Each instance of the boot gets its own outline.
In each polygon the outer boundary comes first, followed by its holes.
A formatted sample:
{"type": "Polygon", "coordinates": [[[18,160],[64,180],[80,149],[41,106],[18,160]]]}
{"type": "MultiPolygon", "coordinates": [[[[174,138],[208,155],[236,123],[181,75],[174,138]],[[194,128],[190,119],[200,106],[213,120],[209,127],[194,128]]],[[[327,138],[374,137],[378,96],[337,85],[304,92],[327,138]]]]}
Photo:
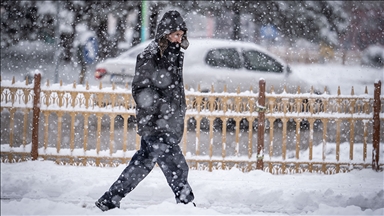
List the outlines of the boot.
{"type": "Polygon", "coordinates": [[[95,205],[100,209],[103,211],[107,211],[114,208],[120,208],[120,200],[122,199],[120,196],[116,195],[111,198],[110,192],[106,192],[99,200],[95,202],[95,205]]]}

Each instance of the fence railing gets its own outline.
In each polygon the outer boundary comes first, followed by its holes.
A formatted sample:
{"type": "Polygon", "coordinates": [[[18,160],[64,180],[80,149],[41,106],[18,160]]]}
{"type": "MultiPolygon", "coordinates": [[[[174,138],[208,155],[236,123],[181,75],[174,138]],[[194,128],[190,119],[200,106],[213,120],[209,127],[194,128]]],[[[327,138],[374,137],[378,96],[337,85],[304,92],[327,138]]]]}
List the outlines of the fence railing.
{"type": "MultiPolygon", "coordinates": [[[[332,173],[345,172],[351,169],[371,167],[378,170],[383,168],[383,129],[384,97],[380,96],[381,82],[376,84],[374,96],[367,93],[360,95],[344,95],[339,92],[335,95],[306,93],[288,94],[275,94],[272,89],[269,93],[251,91],[232,93],[223,92],[219,93],[215,92],[205,93],[186,90],[187,113],[185,119],[184,136],[180,145],[192,169],[229,169],[235,166],[246,172],[257,168],[273,173],[286,173],[311,172],[332,173]],[[266,100],[260,103],[263,94],[266,100]],[[261,115],[266,119],[259,122],[261,115]],[[265,102],[266,112],[262,108],[265,102]]],[[[45,83],[41,84],[38,76],[33,84],[11,81],[1,81],[1,161],[12,162],[41,158],[63,164],[110,166],[127,163],[139,147],[140,137],[136,134],[135,113],[135,103],[128,88],[123,88],[82,85],[66,85],[45,83]]]]}

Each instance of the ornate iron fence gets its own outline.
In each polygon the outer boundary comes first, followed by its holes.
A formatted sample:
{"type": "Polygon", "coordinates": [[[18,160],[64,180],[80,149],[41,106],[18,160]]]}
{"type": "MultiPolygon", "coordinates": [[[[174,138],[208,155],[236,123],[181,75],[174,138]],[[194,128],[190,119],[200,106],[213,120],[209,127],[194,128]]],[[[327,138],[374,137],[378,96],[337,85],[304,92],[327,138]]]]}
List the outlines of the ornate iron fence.
{"type": "MultiPolygon", "coordinates": [[[[383,165],[383,160],[379,158],[383,153],[383,128],[383,104],[384,98],[376,95],[354,95],[353,88],[350,95],[342,95],[339,90],[337,95],[305,93],[289,94],[275,94],[272,88],[269,93],[255,92],[251,88],[248,92],[222,93],[212,92],[208,93],[186,90],[187,114],[185,119],[184,136],[180,145],[192,169],[229,169],[235,166],[245,171],[260,168],[272,173],[290,173],[309,172],[332,173],[345,172],[351,169],[372,167],[378,171],[383,165]],[[260,97],[265,94],[266,113],[261,110],[260,97]],[[261,115],[266,119],[259,122],[261,115]]],[[[1,81],[1,162],[15,162],[32,159],[42,158],[46,160],[54,160],[60,164],[114,166],[128,162],[139,145],[140,138],[135,132],[135,103],[128,88],[94,86],[51,84],[47,83],[41,85],[37,76],[33,84],[11,81],[1,81]]]]}

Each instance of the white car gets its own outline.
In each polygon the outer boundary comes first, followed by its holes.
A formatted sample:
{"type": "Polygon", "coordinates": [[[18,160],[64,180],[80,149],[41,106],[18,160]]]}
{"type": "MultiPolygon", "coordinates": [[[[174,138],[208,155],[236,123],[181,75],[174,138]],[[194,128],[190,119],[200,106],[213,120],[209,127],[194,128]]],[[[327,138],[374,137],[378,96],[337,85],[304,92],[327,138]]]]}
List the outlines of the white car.
{"type": "MultiPolygon", "coordinates": [[[[268,93],[272,84],[276,93],[281,93],[286,85],[286,92],[295,93],[299,84],[303,93],[308,90],[310,86],[305,86],[305,83],[297,77],[291,78],[291,69],[285,62],[265,49],[253,43],[218,39],[189,39],[190,45],[187,50],[182,50],[185,54],[183,71],[184,77],[184,84],[190,88],[197,90],[200,83],[200,90],[204,92],[210,91],[213,84],[215,92],[222,92],[226,84],[228,92],[236,92],[239,86],[241,91],[248,91],[252,85],[254,92],[258,91],[258,85],[260,78],[265,78],[268,93]]],[[[114,82],[116,84],[128,82],[130,84],[134,75],[135,65],[137,55],[152,41],[146,41],[131,48],[116,58],[107,59],[96,66],[95,78],[105,83],[110,83],[114,82]]]]}

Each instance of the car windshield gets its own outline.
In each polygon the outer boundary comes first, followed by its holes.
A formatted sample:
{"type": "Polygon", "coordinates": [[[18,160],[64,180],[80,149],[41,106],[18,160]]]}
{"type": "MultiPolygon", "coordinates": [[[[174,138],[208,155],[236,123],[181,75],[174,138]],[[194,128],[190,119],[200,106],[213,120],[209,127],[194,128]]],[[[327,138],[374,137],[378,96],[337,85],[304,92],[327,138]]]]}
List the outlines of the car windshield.
{"type": "Polygon", "coordinates": [[[245,50],[247,51],[243,51],[244,65],[245,68],[249,70],[261,71],[270,72],[275,72],[282,73],[283,71],[283,66],[278,62],[274,59],[269,56],[257,51],[253,50],[245,50]]]}
{"type": "Polygon", "coordinates": [[[133,52],[130,52],[128,56],[130,57],[128,58],[135,58],[136,60],[137,55],[143,51],[143,50],[144,49],[140,48],[141,49],[137,48],[134,50],[131,51],[133,52]]]}
{"type": "Polygon", "coordinates": [[[143,51],[145,47],[141,46],[142,45],[138,45],[133,47],[132,47],[127,51],[120,55],[118,58],[122,59],[126,59],[128,58],[132,59],[136,59],[137,55],[143,51]]]}
{"type": "Polygon", "coordinates": [[[242,67],[240,56],[236,49],[234,48],[221,48],[217,49],[214,49],[209,51],[206,56],[205,60],[208,65],[215,67],[225,67],[234,69],[238,69],[242,67]]]}

